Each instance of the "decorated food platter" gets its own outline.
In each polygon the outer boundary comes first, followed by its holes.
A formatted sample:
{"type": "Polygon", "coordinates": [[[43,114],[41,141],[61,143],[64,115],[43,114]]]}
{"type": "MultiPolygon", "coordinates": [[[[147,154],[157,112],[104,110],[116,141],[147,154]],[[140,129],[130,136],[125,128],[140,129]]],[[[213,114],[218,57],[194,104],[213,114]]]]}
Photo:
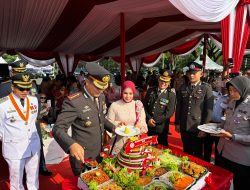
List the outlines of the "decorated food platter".
{"type": "Polygon", "coordinates": [[[214,123],[209,123],[207,124],[200,125],[199,124],[198,129],[207,133],[216,134],[218,134],[222,132],[223,130],[224,129],[220,128],[220,124],[214,123]]]}
{"type": "Polygon", "coordinates": [[[138,190],[177,190],[181,189],[186,190],[186,189],[193,190],[201,189],[206,183],[205,178],[209,173],[207,168],[189,160],[187,156],[180,157],[172,153],[170,149],[160,149],[152,145],[158,140],[153,137],[148,137],[142,138],[137,136],[136,138],[130,138],[124,146],[118,155],[105,157],[97,168],[87,171],[83,171],[80,176],[78,182],[78,187],[83,190],[94,190],[98,189],[103,190],[118,190],[122,189],[131,190],[135,189],[138,190]],[[125,148],[132,143],[134,144],[131,149],[125,148]],[[139,146],[143,147],[138,151],[139,146]]]}
{"type": "Polygon", "coordinates": [[[140,134],[140,129],[138,128],[133,127],[135,126],[130,125],[128,126],[124,126],[118,127],[115,129],[115,133],[121,136],[128,137],[135,136],[140,134]]]}

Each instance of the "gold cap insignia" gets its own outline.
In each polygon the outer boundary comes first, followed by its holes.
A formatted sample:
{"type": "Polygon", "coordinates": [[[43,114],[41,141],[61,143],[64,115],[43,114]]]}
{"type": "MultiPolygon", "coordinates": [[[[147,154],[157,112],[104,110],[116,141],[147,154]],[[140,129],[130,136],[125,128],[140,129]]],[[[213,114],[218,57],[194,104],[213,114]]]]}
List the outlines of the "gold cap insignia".
{"type": "Polygon", "coordinates": [[[168,76],[169,76],[168,72],[166,70],[163,74],[163,76],[167,77],[168,76]]]}
{"type": "Polygon", "coordinates": [[[23,68],[21,67],[24,67],[24,63],[20,63],[19,66],[19,67],[23,68]]]}
{"type": "Polygon", "coordinates": [[[103,75],[102,81],[104,82],[108,82],[110,80],[110,76],[109,75],[105,75],[104,77],[103,75]]]}
{"type": "Polygon", "coordinates": [[[29,81],[29,77],[31,76],[27,75],[22,75],[23,80],[24,82],[28,82],[29,81]]]}

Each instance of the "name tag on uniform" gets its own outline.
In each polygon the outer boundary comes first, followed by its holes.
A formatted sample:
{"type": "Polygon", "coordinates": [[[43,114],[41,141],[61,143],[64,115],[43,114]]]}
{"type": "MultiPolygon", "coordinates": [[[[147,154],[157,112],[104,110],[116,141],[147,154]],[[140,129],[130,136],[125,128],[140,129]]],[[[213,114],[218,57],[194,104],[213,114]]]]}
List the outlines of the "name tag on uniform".
{"type": "Polygon", "coordinates": [[[169,102],[169,100],[162,98],[160,100],[160,104],[163,105],[167,105],[169,102]]]}

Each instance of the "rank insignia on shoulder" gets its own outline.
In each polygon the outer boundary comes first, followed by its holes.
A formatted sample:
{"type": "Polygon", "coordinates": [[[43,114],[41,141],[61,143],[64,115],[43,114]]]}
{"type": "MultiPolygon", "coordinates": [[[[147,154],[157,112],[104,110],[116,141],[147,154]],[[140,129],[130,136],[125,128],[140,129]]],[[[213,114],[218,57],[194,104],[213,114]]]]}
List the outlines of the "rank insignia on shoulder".
{"type": "Polygon", "coordinates": [[[72,94],[66,97],[71,101],[75,99],[80,97],[80,93],[78,92],[73,94],[72,94]]]}
{"type": "Polygon", "coordinates": [[[0,104],[8,100],[8,97],[7,96],[0,99],[0,104]]]}

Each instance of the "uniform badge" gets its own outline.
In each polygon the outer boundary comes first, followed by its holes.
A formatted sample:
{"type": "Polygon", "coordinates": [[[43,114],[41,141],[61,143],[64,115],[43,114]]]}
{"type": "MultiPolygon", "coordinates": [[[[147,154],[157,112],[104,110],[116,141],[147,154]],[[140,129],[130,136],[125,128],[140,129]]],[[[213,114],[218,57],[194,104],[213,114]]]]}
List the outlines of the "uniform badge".
{"type": "Polygon", "coordinates": [[[196,93],[201,94],[202,92],[202,90],[200,89],[196,91],[198,92],[196,93]]]}
{"type": "Polygon", "coordinates": [[[10,119],[10,122],[13,123],[17,120],[15,119],[13,115],[10,119]]]}
{"type": "Polygon", "coordinates": [[[37,111],[37,106],[33,104],[31,104],[30,109],[32,114],[36,113],[37,111]]]}
{"type": "Polygon", "coordinates": [[[103,108],[103,114],[105,115],[107,112],[107,107],[105,102],[104,101],[102,102],[103,108]]]}
{"type": "Polygon", "coordinates": [[[168,99],[161,98],[160,100],[160,104],[162,105],[166,105],[170,102],[169,101],[168,99]]]}
{"type": "Polygon", "coordinates": [[[90,127],[92,123],[91,121],[87,121],[86,123],[85,121],[85,126],[88,127],[90,127]]]}
{"type": "Polygon", "coordinates": [[[85,106],[83,110],[82,111],[83,113],[87,112],[91,110],[89,106],[85,106]]]}

